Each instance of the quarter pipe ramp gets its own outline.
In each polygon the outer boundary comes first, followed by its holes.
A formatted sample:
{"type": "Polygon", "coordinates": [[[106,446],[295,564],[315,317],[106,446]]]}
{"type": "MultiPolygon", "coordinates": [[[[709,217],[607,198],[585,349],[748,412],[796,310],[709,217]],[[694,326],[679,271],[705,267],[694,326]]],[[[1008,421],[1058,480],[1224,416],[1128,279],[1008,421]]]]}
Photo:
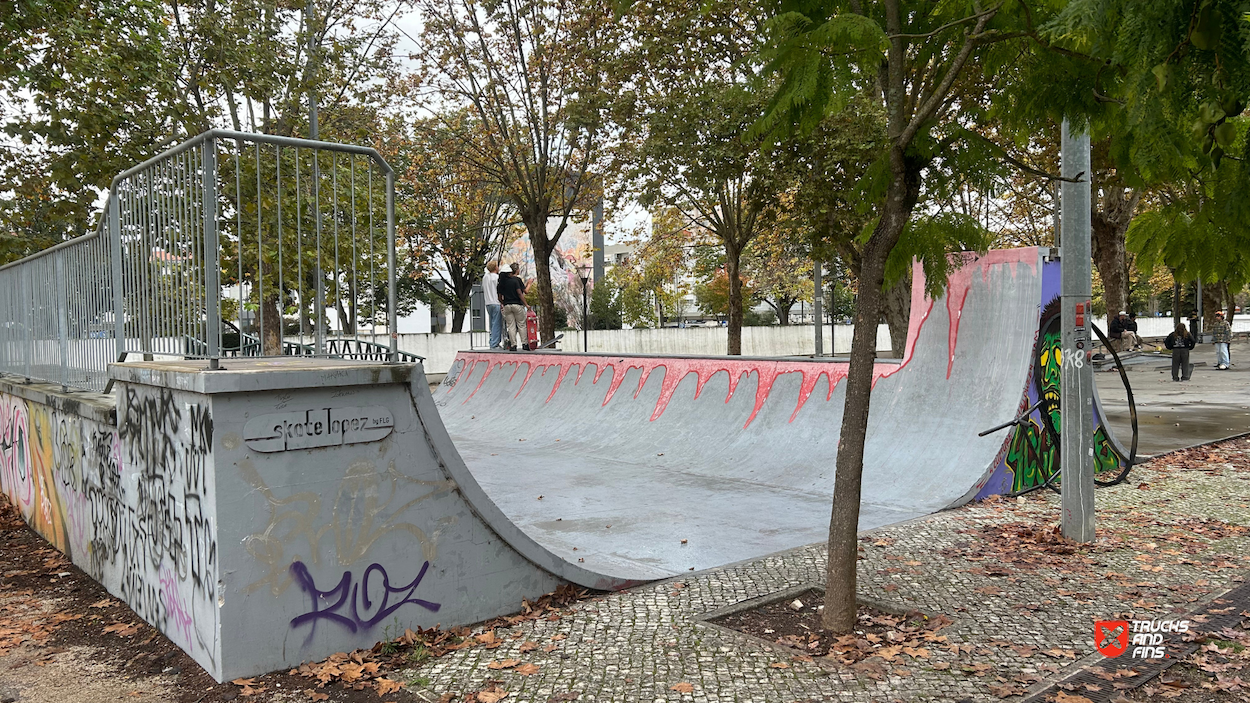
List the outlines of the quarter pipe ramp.
{"type": "MultiPolygon", "coordinates": [[[[823,540],[827,533],[848,364],[839,360],[669,357],[477,351],[462,353],[434,397],[449,438],[482,494],[479,499],[504,522],[491,525],[524,555],[540,546],[545,567],[564,579],[592,587],[616,587],[735,562],[823,540]]],[[[1042,393],[1058,392],[1057,358],[1038,326],[1057,332],[1057,315],[1045,318],[1058,291],[1058,264],[1045,260],[1045,250],[1026,248],[965,256],[940,300],[925,299],[922,273],[917,269],[907,347],[903,359],[877,361],[863,477],[861,530],[891,524],[1045,480],[1058,457],[1038,419],[1012,434],[977,437],[978,432],[1015,416],[1042,393]]],[[[1103,462],[1119,462],[1110,438],[1100,427],[1103,462]]]]}

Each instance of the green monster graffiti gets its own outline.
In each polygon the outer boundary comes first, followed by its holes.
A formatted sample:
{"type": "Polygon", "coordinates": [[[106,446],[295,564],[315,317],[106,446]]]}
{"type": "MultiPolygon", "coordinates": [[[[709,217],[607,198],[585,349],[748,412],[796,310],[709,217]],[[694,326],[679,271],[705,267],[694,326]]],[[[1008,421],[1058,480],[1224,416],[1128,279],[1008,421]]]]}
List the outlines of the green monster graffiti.
{"type": "MultiPolygon", "coordinates": [[[[1061,426],[1060,399],[1062,356],[1059,299],[1055,298],[1044,308],[1035,354],[1033,381],[1037,397],[1044,400],[1040,409],[1041,423],[1033,416],[1015,429],[1009,443],[1005,463],[1014,474],[1013,493],[1045,483],[1060,467],[1059,430],[1061,426]]],[[[1100,423],[1094,432],[1095,472],[1118,471],[1122,460],[1113,447],[1105,430],[1100,423]]],[[[1022,403],[1021,412],[1033,403],[1027,396],[1022,403]]]]}

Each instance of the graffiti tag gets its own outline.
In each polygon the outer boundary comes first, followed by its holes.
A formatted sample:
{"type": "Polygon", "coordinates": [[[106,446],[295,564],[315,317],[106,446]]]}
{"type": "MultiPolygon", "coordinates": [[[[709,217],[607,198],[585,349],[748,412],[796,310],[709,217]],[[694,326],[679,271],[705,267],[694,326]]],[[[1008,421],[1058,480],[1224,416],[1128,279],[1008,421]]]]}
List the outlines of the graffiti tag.
{"type": "Polygon", "coordinates": [[[412,597],[431,565],[428,561],[424,562],[417,576],[407,585],[392,587],[386,569],[376,562],[365,569],[359,581],[355,582],[352,571],[345,572],[336,586],[324,591],[317,588],[313,577],[303,562],[294,560],[289,568],[292,578],[311,599],[311,610],[290,620],[292,629],[311,623],[310,640],[319,621],[326,620],[342,626],[354,633],[361,629],[368,630],[405,605],[412,604],[422,607],[431,612],[439,612],[440,604],[412,597]],[[370,597],[371,585],[375,594],[382,596],[376,604],[370,597]],[[380,595],[376,588],[381,585],[380,595]]]}

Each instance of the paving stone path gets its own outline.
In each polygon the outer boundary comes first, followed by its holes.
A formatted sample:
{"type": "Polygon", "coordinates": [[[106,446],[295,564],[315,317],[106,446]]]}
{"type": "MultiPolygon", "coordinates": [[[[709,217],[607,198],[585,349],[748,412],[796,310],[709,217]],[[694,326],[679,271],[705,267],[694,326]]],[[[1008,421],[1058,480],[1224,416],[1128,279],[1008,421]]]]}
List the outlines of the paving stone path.
{"type": "Polygon", "coordinates": [[[896,656],[880,679],[832,662],[795,660],[790,653],[701,622],[701,616],[728,605],[823,581],[823,545],[816,545],[583,601],[559,619],[528,622],[495,632],[506,641],[500,648],[458,650],[407,673],[410,690],[430,701],[463,696],[494,685],[512,702],[573,700],[582,701],[926,701],[999,700],[991,690],[1034,691],[1100,659],[1093,642],[1093,621],[1116,618],[1145,619],[1183,613],[1244,580],[1250,552],[1250,439],[1236,439],[1219,447],[1166,456],[1135,470],[1126,484],[1097,491],[1099,540],[1092,548],[1066,549],[1051,536],[1059,516],[1058,495],[1043,490],[1021,499],[974,504],[916,521],[884,528],[863,537],[859,590],[861,597],[894,608],[944,615],[955,622],[940,631],[948,640],[931,648],[927,657],[896,656]],[[509,658],[539,667],[529,676],[488,666],[509,658]],[[689,693],[671,688],[690,683],[689,693]]]}

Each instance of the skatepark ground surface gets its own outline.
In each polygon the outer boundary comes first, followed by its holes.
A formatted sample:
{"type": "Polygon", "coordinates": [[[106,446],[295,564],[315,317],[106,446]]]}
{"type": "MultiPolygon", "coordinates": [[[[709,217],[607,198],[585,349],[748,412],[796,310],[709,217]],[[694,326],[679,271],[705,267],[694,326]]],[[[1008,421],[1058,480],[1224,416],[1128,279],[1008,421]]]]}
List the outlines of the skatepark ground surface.
{"type": "MultiPolygon", "coordinates": [[[[1250,432],[1250,342],[1237,339],[1229,350],[1234,366],[1222,371],[1214,369],[1214,349],[1212,345],[1200,345],[1190,355],[1195,367],[1190,382],[1171,381],[1170,358],[1165,355],[1126,365],[1135,398],[1139,425],[1138,455],[1154,455],[1243,433],[1250,432]]],[[[1113,369],[1094,373],[1106,418],[1118,437],[1126,447],[1132,435],[1127,403],[1120,376],[1113,369]]]]}
{"type": "MultiPolygon", "coordinates": [[[[1097,491],[1099,545],[1073,554],[1002,566],[1000,560],[1024,527],[1050,527],[1059,520],[1059,497],[1042,490],[1017,501],[978,502],[864,535],[859,586],[860,597],[886,606],[944,615],[955,622],[940,631],[946,643],[892,658],[883,673],[805,659],[788,650],[741,637],[706,622],[708,614],[756,598],[766,599],[819,582],[825,569],[822,544],[599,596],[543,617],[491,629],[473,628],[487,643],[434,656],[401,647],[395,656],[406,668],[379,672],[405,688],[380,699],[375,690],[356,691],[336,680],[321,689],[315,679],[293,679],[282,672],[248,679],[253,695],[241,696],[241,685],[209,682],[190,657],[75,567],[49,557],[53,550],[15,516],[0,524],[0,573],[41,585],[33,589],[0,586],[0,608],[15,629],[42,633],[0,653],[0,700],[81,703],[121,700],[143,703],[303,703],[325,694],[327,703],[424,703],[464,699],[480,691],[507,692],[504,703],[591,701],[599,703],[830,701],[853,703],[902,700],[933,702],[1000,700],[996,692],[1038,690],[1088,666],[1108,663],[1094,650],[1092,621],[1127,612],[1133,618],[1161,618],[1198,609],[1207,600],[1246,579],[1246,563],[1228,557],[1250,550],[1250,442],[1239,440],[1232,448],[1164,458],[1135,471],[1131,483],[1097,491]],[[136,624],[120,632],[112,621],[136,624]]],[[[1230,375],[1234,391],[1250,398],[1250,374],[1230,375]]],[[[1144,691],[1127,692],[1136,702],[1144,691]]]]}

